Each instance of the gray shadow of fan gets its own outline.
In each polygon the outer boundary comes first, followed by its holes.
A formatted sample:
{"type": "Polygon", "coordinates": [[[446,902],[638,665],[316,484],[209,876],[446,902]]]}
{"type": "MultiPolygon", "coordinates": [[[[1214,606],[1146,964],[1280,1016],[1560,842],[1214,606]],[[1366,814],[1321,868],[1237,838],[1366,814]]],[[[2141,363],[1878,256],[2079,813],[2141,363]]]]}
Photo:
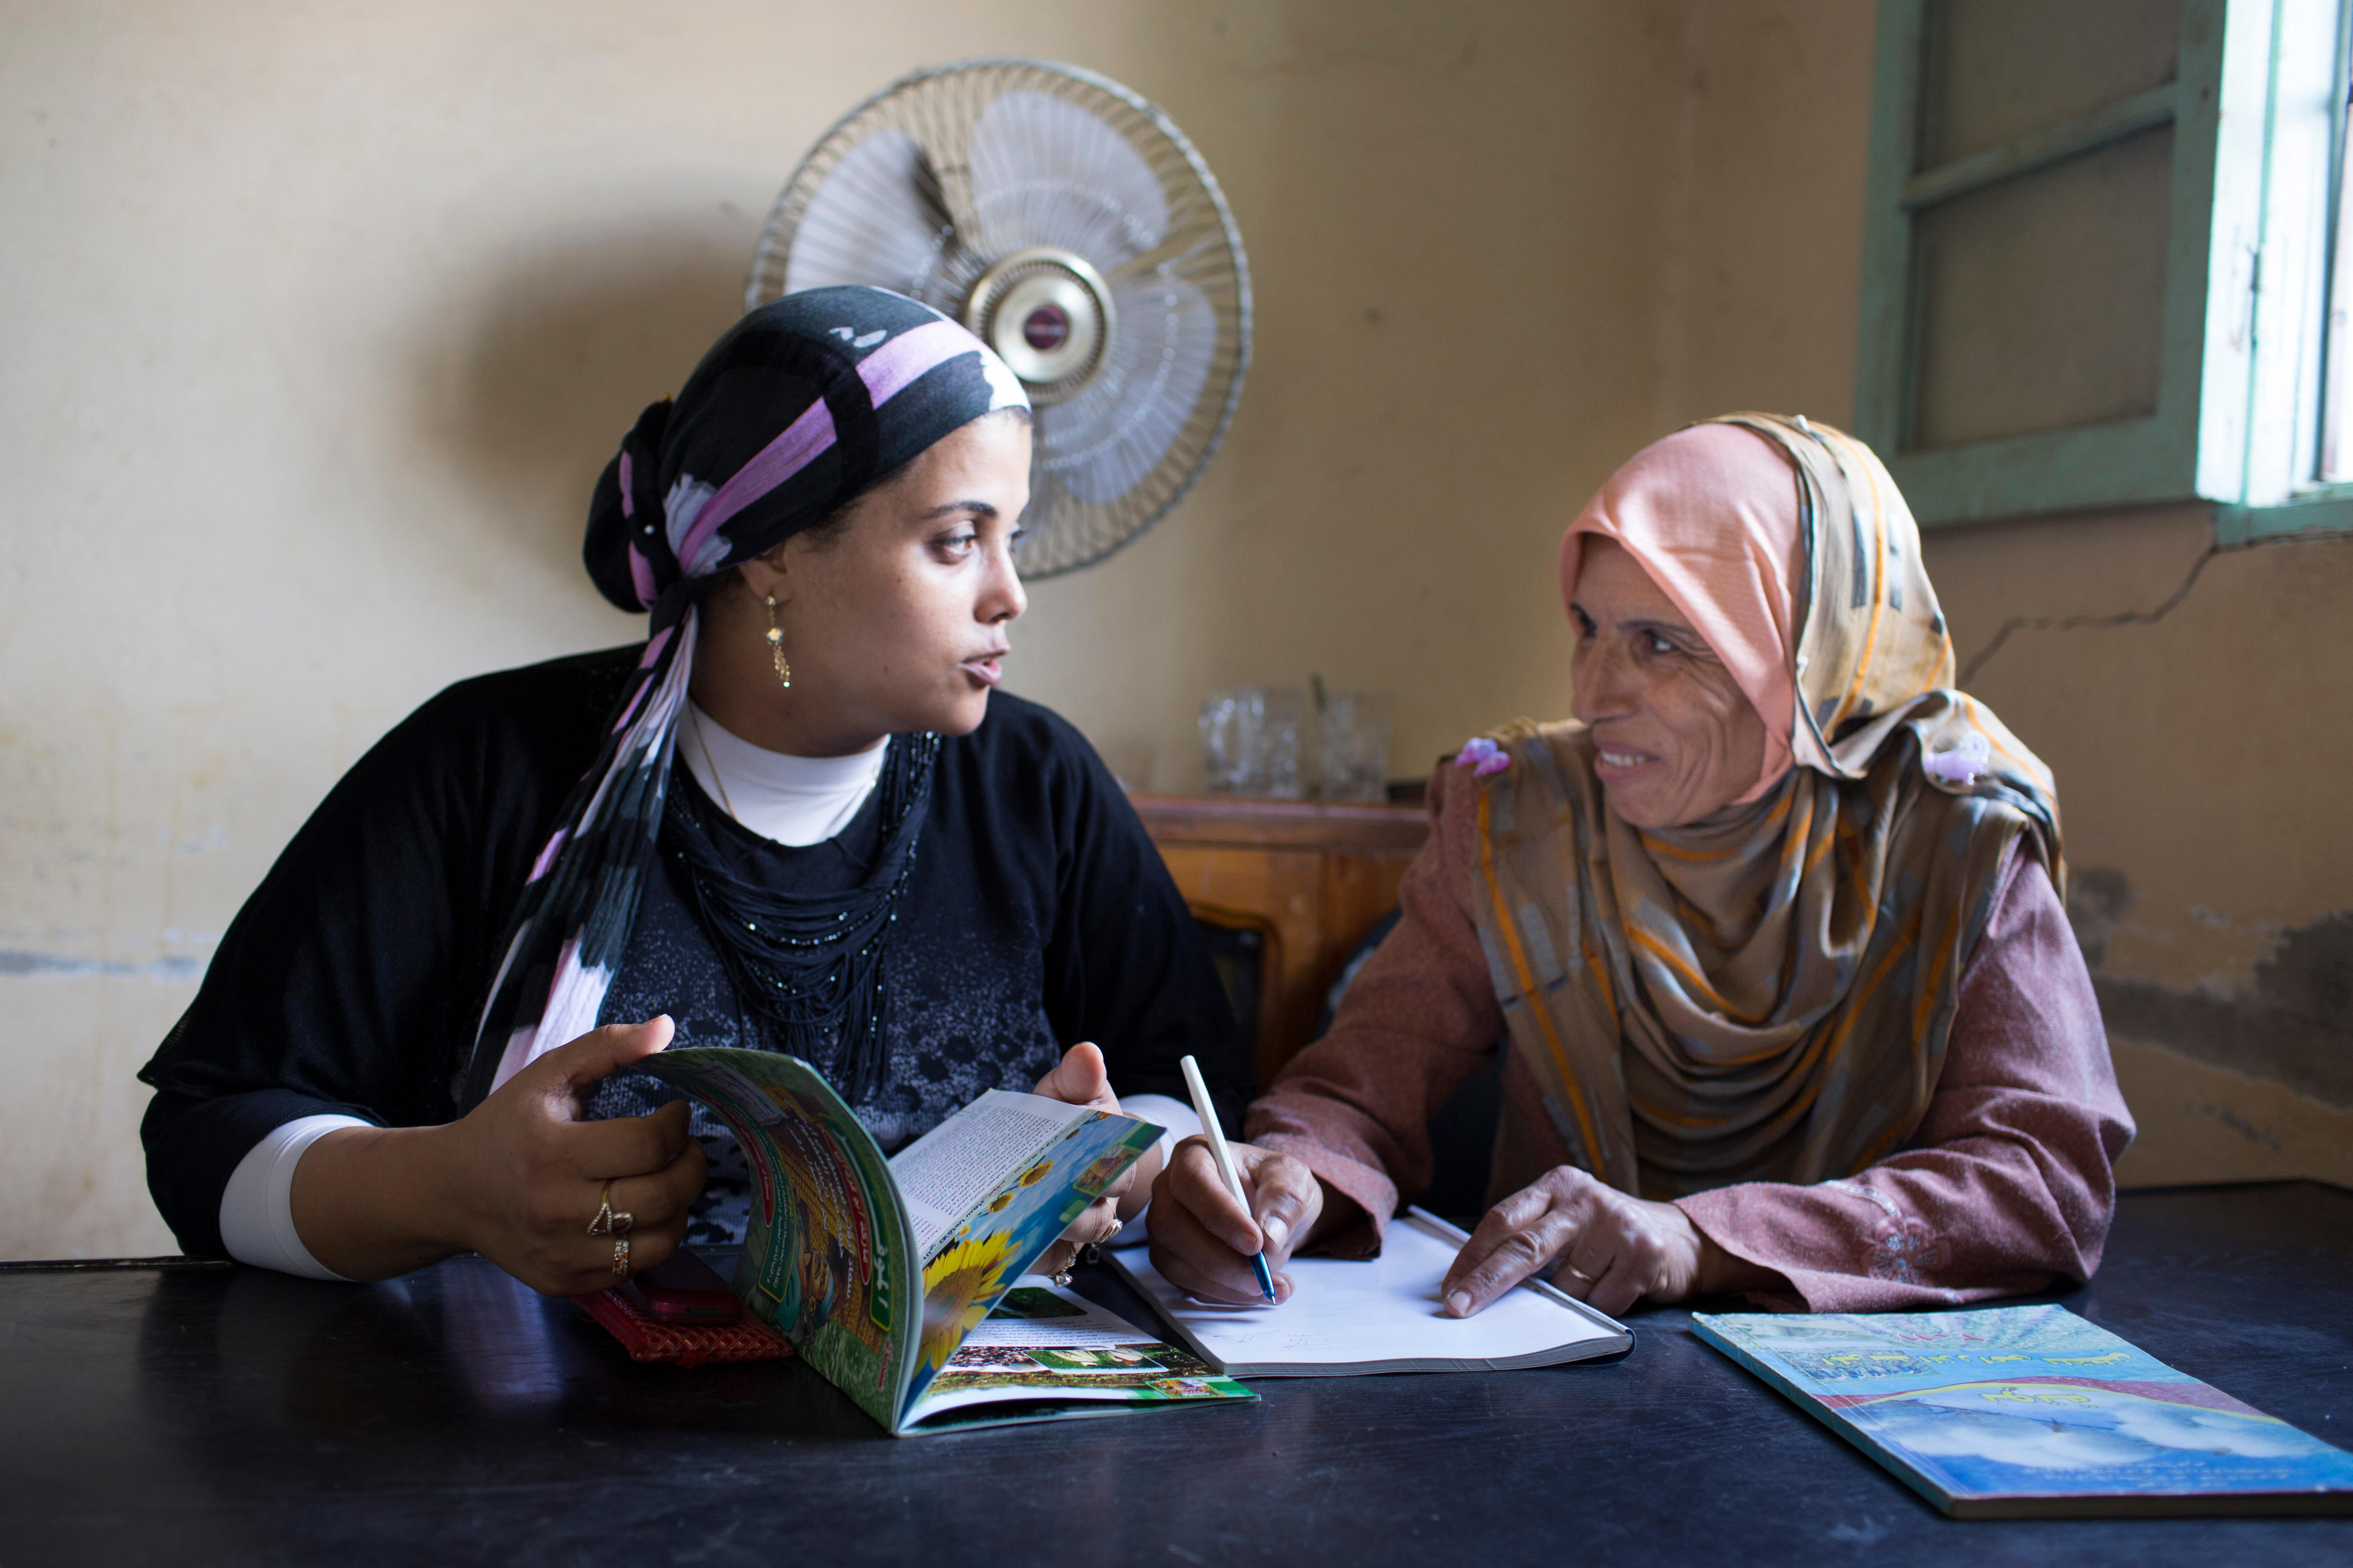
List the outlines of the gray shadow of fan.
{"type": "Polygon", "coordinates": [[[1221,189],[1198,154],[1166,113],[1115,81],[1065,64],[1012,58],[968,60],[913,73],[856,107],[823,137],[786,184],[763,233],[746,305],[811,288],[855,282],[895,289],[961,321],[993,346],[1026,384],[1037,415],[1031,500],[1019,561],[1024,576],[1045,577],[1101,560],[1142,533],[1181,500],[1212,458],[1234,415],[1250,360],[1251,298],[1246,255],[1221,189]]]}

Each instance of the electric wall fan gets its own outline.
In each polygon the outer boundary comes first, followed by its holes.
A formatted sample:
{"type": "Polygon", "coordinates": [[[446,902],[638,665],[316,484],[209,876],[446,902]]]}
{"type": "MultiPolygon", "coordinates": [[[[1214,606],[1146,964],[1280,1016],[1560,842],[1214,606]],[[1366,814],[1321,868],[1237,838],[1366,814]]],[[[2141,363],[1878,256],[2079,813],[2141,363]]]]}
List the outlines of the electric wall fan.
{"type": "Polygon", "coordinates": [[[1240,397],[1250,352],[1251,295],[1242,243],[1217,181],[1187,138],[1161,110],[1119,84],[1075,67],[1029,59],[976,59],[914,72],[855,108],[821,139],[786,184],[762,236],[746,305],[808,288],[857,282],[896,289],[961,321],[997,350],[1026,384],[1036,411],[1032,498],[1019,558],[1024,576],[1047,576],[1098,561],[1148,529],[1183,497],[1216,452],[1240,397]]]}

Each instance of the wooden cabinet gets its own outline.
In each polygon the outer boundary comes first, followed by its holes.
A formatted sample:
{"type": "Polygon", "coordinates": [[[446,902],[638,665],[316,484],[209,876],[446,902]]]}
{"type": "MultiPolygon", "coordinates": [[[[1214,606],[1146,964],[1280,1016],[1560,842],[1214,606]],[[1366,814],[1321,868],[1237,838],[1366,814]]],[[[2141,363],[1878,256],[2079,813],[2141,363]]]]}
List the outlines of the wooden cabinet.
{"type": "Polygon", "coordinates": [[[1398,882],[1429,833],[1423,807],[1138,795],[1130,798],[1196,916],[1213,925],[1253,931],[1263,940],[1256,1036],[1256,1068],[1261,1085],[1312,1037],[1328,989],[1367,931],[1396,905],[1398,882]]]}

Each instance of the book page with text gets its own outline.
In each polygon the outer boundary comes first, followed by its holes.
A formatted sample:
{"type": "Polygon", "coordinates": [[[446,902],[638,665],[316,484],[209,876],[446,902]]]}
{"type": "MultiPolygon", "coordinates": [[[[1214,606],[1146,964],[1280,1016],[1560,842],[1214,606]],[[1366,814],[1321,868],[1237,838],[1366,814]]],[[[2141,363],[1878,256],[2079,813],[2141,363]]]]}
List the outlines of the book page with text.
{"type": "Polygon", "coordinates": [[[1092,1113],[1083,1108],[1034,1095],[991,1089],[891,1158],[891,1170],[914,1225],[919,1253],[928,1261],[943,1238],[1031,1163],[1037,1154],[1072,1123],[1092,1113]]]}

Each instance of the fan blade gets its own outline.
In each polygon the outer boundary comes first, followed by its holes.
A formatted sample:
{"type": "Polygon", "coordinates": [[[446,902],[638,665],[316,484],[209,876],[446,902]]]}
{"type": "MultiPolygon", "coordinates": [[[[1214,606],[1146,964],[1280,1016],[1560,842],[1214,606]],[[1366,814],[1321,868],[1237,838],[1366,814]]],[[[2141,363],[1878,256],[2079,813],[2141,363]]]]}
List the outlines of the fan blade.
{"type": "Polygon", "coordinates": [[[1168,224],[1167,202],[1159,179],[1143,155],[1112,126],[1086,109],[1039,91],[1005,92],[988,104],[971,129],[969,160],[979,250],[997,257],[1032,246],[1057,246],[1074,251],[1105,272],[1159,244],[1168,224]]]}
{"type": "Polygon", "coordinates": [[[935,173],[914,138],[902,129],[883,126],[852,147],[813,193],[794,236],[784,286],[786,292],[839,284],[865,284],[891,289],[935,305],[940,257],[952,237],[952,226],[940,201],[935,173]]]}
{"type": "Polygon", "coordinates": [[[1203,290],[1183,279],[1112,285],[1119,322],[1103,372],[1071,401],[1039,411],[1039,465],[1080,500],[1097,505],[1110,504],[1143,482],[1184,432],[1208,376],[1219,343],[1218,314],[1203,290]]]}

